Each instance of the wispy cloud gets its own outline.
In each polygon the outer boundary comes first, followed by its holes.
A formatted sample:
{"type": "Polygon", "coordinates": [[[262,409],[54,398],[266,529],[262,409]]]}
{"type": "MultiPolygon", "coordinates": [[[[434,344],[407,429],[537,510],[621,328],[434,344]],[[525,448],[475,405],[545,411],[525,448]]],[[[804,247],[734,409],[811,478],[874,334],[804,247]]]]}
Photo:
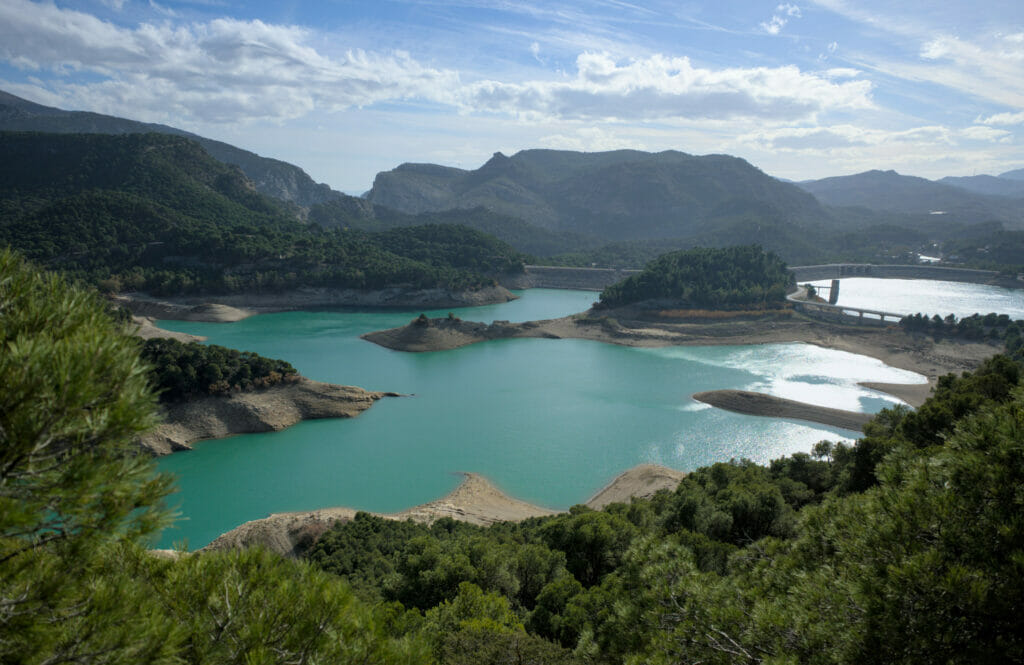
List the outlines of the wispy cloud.
{"type": "Polygon", "coordinates": [[[870,81],[850,81],[837,83],[816,74],[803,72],[794,66],[714,69],[696,67],[686,58],[672,58],[658,55],[619,63],[606,54],[587,53],[578,56],[576,76],[569,80],[510,83],[487,81],[468,85],[463,93],[462,105],[468,109],[586,120],[649,120],[731,118],[759,118],[776,121],[809,118],[824,110],[872,108],[870,81]]]}
{"type": "MultiPolygon", "coordinates": [[[[378,53],[351,49],[333,57],[314,47],[314,35],[304,28],[222,18],[203,24],[145,24],[126,29],[83,13],[19,0],[11,0],[0,6],[0,24],[5,25],[0,51],[8,62],[60,72],[64,68],[89,71],[104,77],[97,83],[75,83],[58,78],[49,86],[79,107],[115,113],[127,107],[156,119],[169,115],[209,122],[236,122],[247,119],[288,120],[317,109],[329,111],[414,100],[451,106],[465,113],[502,113],[521,118],[667,120],[686,118],[759,118],[770,121],[796,121],[830,109],[862,109],[872,107],[870,81],[838,81],[794,67],[712,68],[694,66],[688,58],[661,56],[620,60],[603,53],[584,53],[577,57],[575,77],[550,80],[514,81],[492,80],[465,82],[458,71],[425,66],[406,52],[378,53]]],[[[540,45],[530,49],[538,57],[540,45]]]]}
{"type": "Polygon", "coordinates": [[[1024,108],[1024,37],[1021,31],[1002,32],[979,27],[971,38],[949,34],[944,23],[941,28],[928,24],[928,14],[910,16],[897,14],[892,10],[869,9],[841,0],[811,0],[817,4],[849,20],[901,38],[897,43],[906,43],[911,50],[906,57],[898,58],[888,53],[882,54],[862,48],[855,54],[849,54],[849,61],[908,81],[932,83],[983,99],[1014,107],[1024,108]]]}
{"type": "Polygon", "coordinates": [[[1024,124],[1024,111],[1015,113],[1009,112],[995,114],[984,118],[980,117],[976,120],[977,123],[985,125],[993,125],[1008,126],[1024,124]]]}
{"type": "Polygon", "coordinates": [[[769,20],[760,24],[760,27],[766,32],[773,35],[778,35],[791,18],[800,18],[802,14],[799,6],[788,3],[777,5],[775,12],[769,20]]]}

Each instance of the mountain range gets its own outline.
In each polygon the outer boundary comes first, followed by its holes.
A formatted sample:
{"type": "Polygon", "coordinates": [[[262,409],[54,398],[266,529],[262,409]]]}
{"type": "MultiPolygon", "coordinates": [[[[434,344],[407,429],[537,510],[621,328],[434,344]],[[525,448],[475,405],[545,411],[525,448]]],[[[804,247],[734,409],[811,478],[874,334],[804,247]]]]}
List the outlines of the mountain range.
{"type": "Polygon", "coordinates": [[[550,262],[581,265],[600,264],[637,266],[665,251],[696,246],[724,246],[737,241],[758,242],[791,262],[835,260],[898,260],[924,244],[952,240],[982,246],[998,234],[1024,229],[1024,168],[994,176],[927,180],[884,170],[796,183],[771,177],[742,159],[726,155],[697,156],[675,151],[652,153],[630,150],[593,153],[529,149],[510,156],[497,153],[478,169],[467,170],[432,164],[404,164],[376,176],[372,188],[362,197],[352,197],[315,182],[301,168],[175,128],[99,114],[46,107],[0,91],[0,130],[70,133],[132,134],[143,133],[173,134],[195,141],[213,158],[241,169],[255,191],[276,200],[281,209],[296,218],[330,228],[378,231],[428,224],[460,224],[497,237],[521,251],[550,262]]]}

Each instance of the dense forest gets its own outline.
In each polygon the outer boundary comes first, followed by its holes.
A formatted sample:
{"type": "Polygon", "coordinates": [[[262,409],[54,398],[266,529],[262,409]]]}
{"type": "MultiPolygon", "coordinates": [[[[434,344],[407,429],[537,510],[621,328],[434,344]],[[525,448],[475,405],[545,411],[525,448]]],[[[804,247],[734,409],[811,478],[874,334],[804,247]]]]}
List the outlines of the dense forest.
{"type": "Polygon", "coordinates": [[[641,272],[606,288],[600,295],[601,307],[617,307],[649,301],[660,305],[689,306],[703,308],[726,308],[740,306],[763,308],[777,306],[783,302],[792,278],[781,259],[755,245],[720,248],[702,248],[667,253],[648,263],[641,272]]]}
{"type": "Polygon", "coordinates": [[[196,343],[183,343],[176,340],[155,338],[143,342],[140,355],[151,367],[150,374],[151,384],[161,401],[176,402],[211,395],[219,395],[268,387],[284,382],[295,381],[298,377],[297,371],[286,361],[266,358],[253,352],[241,351],[217,345],[204,345],[196,343]]]}
{"type": "Polygon", "coordinates": [[[431,526],[395,522],[363,514],[325,534],[305,556],[317,566],[344,577],[364,601],[398,603],[412,614],[409,629],[427,633],[441,662],[505,662],[459,652],[469,644],[500,643],[515,634],[547,657],[532,662],[772,663],[1021,662],[1024,658],[1024,619],[1018,609],[1024,586],[1019,570],[1024,534],[1018,503],[1024,474],[1019,419],[1024,403],[1018,364],[998,356],[971,375],[943,377],[933,397],[916,413],[900,407],[881,412],[855,446],[822,442],[809,454],[798,454],[761,466],[745,461],[722,462],[690,473],[675,491],[597,512],[578,506],[567,514],[484,528],[443,520],[431,526]],[[441,636],[435,633],[438,621],[447,627],[441,636]]]}
{"type": "Polygon", "coordinates": [[[324,533],[297,562],[256,550],[161,558],[144,552],[147,538],[171,518],[165,504],[172,480],[156,474],[150,459],[133,453],[136,436],[154,423],[154,399],[136,341],[107,314],[100,300],[3,252],[0,263],[0,491],[0,661],[23,663],[529,663],[945,663],[1024,662],[1024,574],[1024,518],[1019,507],[1024,479],[1024,389],[1020,366],[1007,356],[994,357],[973,373],[943,376],[930,399],[914,412],[900,406],[880,412],[854,445],[828,443],[762,466],[741,459],[690,472],[674,491],[596,511],[577,506],[565,514],[482,528],[443,519],[430,526],[361,515],[324,533]]]}
{"type": "Polygon", "coordinates": [[[16,248],[34,261],[112,291],[144,290],[158,295],[273,291],[304,286],[367,289],[391,287],[470,289],[494,283],[494,275],[522,270],[523,256],[489,235],[465,227],[428,225],[379,233],[350,229],[328,229],[314,223],[302,223],[288,205],[257,193],[237,168],[226,166],[207,155],[198,144],[178,136],[147,134],[119,136],[98,135],[2,133],[0,143],[0,244],[16,248]]]}

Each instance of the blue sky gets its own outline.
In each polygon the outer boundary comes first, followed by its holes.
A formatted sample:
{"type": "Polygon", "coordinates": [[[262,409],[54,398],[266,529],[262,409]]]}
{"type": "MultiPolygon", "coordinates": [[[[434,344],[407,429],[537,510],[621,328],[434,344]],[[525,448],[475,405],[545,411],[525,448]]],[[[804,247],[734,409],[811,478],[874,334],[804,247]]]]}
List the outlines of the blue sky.
{"type": "Polygon", "coordinates": [[[1024,1],[947,2],[820,0],[809,2],[632,2],[616,0],[527,2],[462,0],[282,2],[114,0],[67,2],[0,0],[0,89],[44,104],[169,124],[297,164],[318,180],[354,194],[368,189],[375,174],[407,161],[477,168],[495,151],[547,148],[595,151],[624,148],[734,154],[774,175],[792,179],[810,179],[880,168],[927,177],[997,173],[1024,165],[1024,1]]]}

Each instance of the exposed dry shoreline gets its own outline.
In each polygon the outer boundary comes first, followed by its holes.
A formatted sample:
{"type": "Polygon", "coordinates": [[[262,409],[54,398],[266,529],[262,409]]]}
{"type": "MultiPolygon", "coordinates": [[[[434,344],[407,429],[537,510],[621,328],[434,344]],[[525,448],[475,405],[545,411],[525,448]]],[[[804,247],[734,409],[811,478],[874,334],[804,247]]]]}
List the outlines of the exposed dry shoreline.
{"type": "Polygon", "coordinates": [[[334,385],[301,378],[296,382],[279,384],[265,389],[231,394],[227,396],[211,396],[163,407],[163,422],[142,438],[141,445],[157,456],[187,449],[197,441],[246,433],[254,433],[280,430],[307,419],[354,417],[367,409],[378,399],[398,394],[367,391],[359,387],[334,385]]]}
{"type": "Polygon", "coordinates": [[[160,319],[211,322],[233,322],[258,314],[276,312],[338,307],[421,308],[429,309],[465,307],[501,303],[516,299],[515,295],[502,286],[492,286],[475,290],[453,291],[446,289],[417,289],[396,287],[370,291],[350,289],[308,288],[268,294],[241,294],[210,296],[159,298],[140,293],[125,293],[114,296],[113,300],[139,316],[160,319]]]}
{"type": "Polygon", "coordinates": [[[586,339],[628,346],[642,347],[732,345],[802,342],[876,358],[891,366],[916,372],[928,378],[929,384],[896,384],[864,383],[866,387],[889,393],[916,407],[923,403],[938,377],[948,373],[974,369],[985,359],[1000,351],[998,347],[982,343],[945,340],[937,342],[923,336],[909,334],[898,328],[861,327],[817,321],[798,315],[757,320],[736,320],[725,322],[666,323],[612,318],[616,313],[611,311],[608,318],[596,318],[588,314],[521,323],[496,322],[492,324],[433,318],[428,325],[413,323],[397,328],[364,334],[363,338],[391,349],[419,352],[451,349],[494,339],[513,338],[586,339]]]}
{"type": "MultiPolygon", "coordinates": [[[[486,478],[474,473],[462,473],[464,479],[457,488],[443,498],[396,513],[378,515],[385,518],[430,523],[444,517],[484,526],[503,521],[519,521],[532,517],[554,515],[560,512],[534,505],[506,495],[486,478]]],[[[262,519],[247,522],[220,536],[199,551],[206,551],[261,546],[287,556],[297,556],[320,535],[337,523],[351,520],[358,511],[348,508],[327,508],[308,512],[276,513],[262,519]]],[[[660,489],[673,490],[685,474],[665,467],[643,464],[623,472],[585,504],[599,510],[610,503],[628,501],[631,497],[648,498],[660,489]]]]}
{"type": "Polygon", "coordinates": [[[718,390],[697,393],[692,396],[695,400],[720,408],[744,414],[811,421],[854,431],[862,431],[864,425],[873,418],[870,414],[819,406],[756,392],[737,390],[718,390]]]}

